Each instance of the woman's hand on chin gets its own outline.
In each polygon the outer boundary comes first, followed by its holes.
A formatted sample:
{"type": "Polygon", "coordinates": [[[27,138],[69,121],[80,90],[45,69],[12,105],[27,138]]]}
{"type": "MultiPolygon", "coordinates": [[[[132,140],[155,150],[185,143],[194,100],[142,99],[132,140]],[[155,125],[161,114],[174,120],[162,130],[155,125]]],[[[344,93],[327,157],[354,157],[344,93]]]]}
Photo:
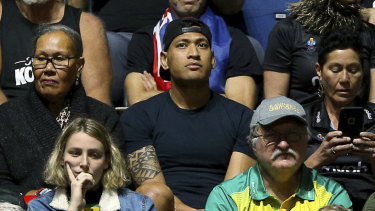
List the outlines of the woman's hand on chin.
{"type": "Polygon", "coordinates": [[[318,169],[322,167],[323,165],[327,165],[335,160],[339,157],[347,154],[351,152],[353,145],[349,137],[341,137],[343,132],[339,131],[333,131],[328,133],[327,134],[318,149],[305,161],[305,165],[310,168],[318,169]]]}
{"type": "Polygon", "coordinates": [[[371,132],[361,132],[360,134],[360,138],[354,139],[353,142],[353,150],[352,148],[353,153],[365,159],[375,160],[375,134],[371,132]]]}
{"type": "Polygon", "coordinates": [[[75,177],[73,172],[70,167],[68,163],[66,163],[66,167],[69,177],[71,184],[71,195],[70,204],[68,210],[69,211],[78,211],[82,209],[86,205],[85,196],[86,191],[95,184],[95,182],[92,175],[88,173],[82,172],[80,173],[75,177]]]}

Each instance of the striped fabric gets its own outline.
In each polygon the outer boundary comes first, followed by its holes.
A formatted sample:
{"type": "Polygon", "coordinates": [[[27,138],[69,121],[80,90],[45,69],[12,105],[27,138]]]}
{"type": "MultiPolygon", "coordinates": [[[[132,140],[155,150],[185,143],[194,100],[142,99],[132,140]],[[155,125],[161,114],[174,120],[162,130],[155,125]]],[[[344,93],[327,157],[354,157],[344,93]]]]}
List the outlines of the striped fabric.
{"type": "Polygon", "coordinates": [[[336,182],[331,179],[318,175],[316,171],[308,168],[303,165],[302,168],[302,178],[298,191],[286,200],[281,202],[267,192],[260,174],[258,163],[256,165],[231,180],[226,181],[215,187],[209,197],[206,206],[206,211],[221,210],[236,210],[240,211],[257,210],[262,210],[266,211],[270,210],[283,210],[302,211],[311,210],[315,211],[327,205],[334,204],[341,205],[347,208],[352,208],[352,203],[346,191],[336,182]]]}
{"type": "Polygon", "coordinates": [[[154,28],[153,35],[154,52],[153,73],[154,78],[156,83],[159,90],[166,91],[170,89],[171,87],[171,83],[170,81],[166,81],[161,77],[160,72],[160,54],[163,49],[162,41],[165,33],[166,27],[169,23],[169,22],[173,21],[171,10],[172,9],[168,8],[163,15],[162,18],[157,24],[154,28]]]}

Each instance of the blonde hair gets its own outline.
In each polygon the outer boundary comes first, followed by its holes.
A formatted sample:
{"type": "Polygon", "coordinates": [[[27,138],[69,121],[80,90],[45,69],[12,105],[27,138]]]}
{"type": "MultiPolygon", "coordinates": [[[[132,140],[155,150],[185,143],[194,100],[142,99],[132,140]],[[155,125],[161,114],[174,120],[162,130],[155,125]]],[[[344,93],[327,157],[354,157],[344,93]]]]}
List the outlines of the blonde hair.
{"type": "Polygon", "coordinates": [[[66,171],[63,164],[62,165],[64,151],[67,143],[71,136],[76,133],[82,132],[100,141],[103,145],[106,157],[109,161],[109,167],[105,170],[101,179],[101,183],[105,189],[117,189],[121,187],[124,187],[129,183],[128,174],[126,170],[126,164],[121,152],[115,144],[111,135],[105,127],[97,121],[92,119],[79,117],[72,121],[63,131],[56,141],[55,147],[48,160],[44,174],[46,184],[47,183],[59,187],[65,188],[69,186],[70,182],[66,171]]]}

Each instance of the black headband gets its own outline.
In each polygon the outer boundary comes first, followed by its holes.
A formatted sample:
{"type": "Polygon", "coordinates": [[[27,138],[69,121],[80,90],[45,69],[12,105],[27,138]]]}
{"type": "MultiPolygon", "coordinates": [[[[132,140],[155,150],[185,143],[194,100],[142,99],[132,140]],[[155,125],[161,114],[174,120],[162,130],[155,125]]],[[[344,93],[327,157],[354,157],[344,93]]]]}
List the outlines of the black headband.
{"type": "Polygon", "coordinates": [[[165,34],[163,40],[164,48],[165,52],[167,50],[174,39],[176,37],[182,34],[187,33],[194,32],[203,34],[208,40],[210,45],[211,45],[212,35],[208,26],[204,23],[198,19],[192,18],[186,18],[184,19],[177,19],[169,23],[166,29],[165,34]]]}

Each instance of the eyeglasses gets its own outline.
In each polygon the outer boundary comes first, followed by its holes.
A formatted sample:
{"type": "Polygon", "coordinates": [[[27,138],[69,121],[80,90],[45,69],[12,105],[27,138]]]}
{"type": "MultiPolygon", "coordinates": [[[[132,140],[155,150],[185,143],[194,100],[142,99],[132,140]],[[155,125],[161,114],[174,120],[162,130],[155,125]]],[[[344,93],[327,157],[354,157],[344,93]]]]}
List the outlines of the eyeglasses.
{"type": "Polygon", "coordinates": [[[80,57],[46,57],[40,56],[38,57],[33,57],[32,60],[32,67],[35,69],[43,69],[47,67],[48,62],[51,62],[54,68],[57,69],[64,69],[69,67],[69,63],[70,59],[76,59],[80,57]]]}
{"type": "Polygon", "coordinates": [[[256,137],[262,137],[262,139],[265,143],[268,146],[273,145],[277,145],[281,140],[285,140],[289,143],[293,143],[297,142],[302,141],[302,139],[306,134],[303,133],[291,132],[287,134],[272,133],[259,135],[256,137]]]}

